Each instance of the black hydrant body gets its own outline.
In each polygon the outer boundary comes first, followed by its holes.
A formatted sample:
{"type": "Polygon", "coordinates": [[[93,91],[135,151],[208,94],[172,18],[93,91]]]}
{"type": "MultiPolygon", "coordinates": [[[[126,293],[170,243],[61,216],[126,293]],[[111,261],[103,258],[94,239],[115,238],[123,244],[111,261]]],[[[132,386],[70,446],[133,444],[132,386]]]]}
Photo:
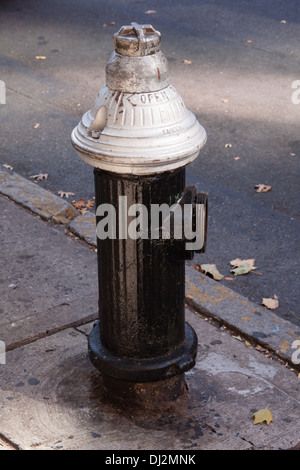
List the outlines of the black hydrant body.
{"type": "Polygon", "coordinates": [[[107,388],[120,398],[136,385],[162,383],[172,400],[183,391],[183,387],[174,385],[183,382],[184,373],[195,365],[198,340],[193,329],[185,321],[185,260],[192,258],[194,251],[204,252],[206,238],[207,196],[196,192],[195,188],[185,187],[185,166],[196,158],[206,139],[206,133],[193,114],[186,109],[177,91],[170,85],[166,60],[160,50],[160,34],[149,25],[140,26],[134,23],[121,29],[114,37],[115,51],[107,62],[106,83],[100,90],[91,110],[86,113],[72,134],[72,143],[83,159],[94,167],[96,200],[97,244],[99,291],[99,319],[89,337],[89,353],[92,362],[102,373],[107,388]]]}

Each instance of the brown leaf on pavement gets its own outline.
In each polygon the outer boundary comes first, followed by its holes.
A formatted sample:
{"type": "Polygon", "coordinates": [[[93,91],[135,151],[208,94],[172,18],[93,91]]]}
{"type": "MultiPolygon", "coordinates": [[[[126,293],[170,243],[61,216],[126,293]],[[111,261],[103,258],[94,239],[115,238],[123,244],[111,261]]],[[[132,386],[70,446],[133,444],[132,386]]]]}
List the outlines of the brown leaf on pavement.
{"type": "Polygon", "coordinates": [[[31,176],[30,177],[30,178],[35,180],[35,182],[45,180],[49,179],[48,178],[48,174],[46,173],[39,173],[39,174],[31,176]]]}
{"type": "Polygon", "coordinates": [[[233,259],[235,260],[230,261],[230,265],[234,268],[229,271],[235,275],[241,275],[246,274],[252,271],[253,270],[257,269],[254,265],[255,259],[249,259],[243,260],[239,258],[233,259]]]}
{"type": "Polygon", "coordinates": [[[230,261],[230,265],[234,267],[238,267],[242,265],[247,264],[251,266],[253,270],[254,268],[255,270],[254,262],[255,264],[255,259],[249,259],[243,260],[239,258],[233,259],[235,260],[230,261]]]}
{"type": "Polygon", "coordinates": [[[69,198],[69,197],[74,195],[74,193],[70,192],[60,191],[62,190],[58,191],[58,195],[62,198],[64,197],[69,198]]]}
{"type": "Polygon", "coordinates": [[[114,26],[116,23],[113,21],[112,21],[108,23],[102,23],[104,24],[101,26],[106,27],[109,25],[114,26]]]}
{"type": "Polygon", "coordinates": [[[89,209],[94,206],[94,201],[91,199],[89,199],[86,203],[86,208],[89,209]]]}
{"type": "Polygon", "coordinates": [[[274,294],[274,298],[263,298],[261,303],[269,309],[275,309],[279,307],[278,295],[274,294]]]}
{"type": "Polygon", "coordinates": [[[2,165],[4,166],[3,167],[7,168],[5,169],[13,170],[13,167],[10,165],[6,163],[2,165]]]}
{"type": "Polygon", "coordinates": [[[254,187],[255,190],[256,188],[256,192],[260,193],[261,192],[267,192],[271,190],[273,188],[269,185],[261,184],[256,184],[254,187]]]}
{"type": "Polygon", "coordinates": [[[92,199],[88,199],[88,200],[86,203],[82,198],[78,201],[74,200],[73,202],[72,200],[72,205],[82,214],[83,214],[89,210],[90,208],[94,206],[94,200],[92,199]]]}
{"type": "Polygon", "coordinates": [[[191,267],[194,269],[202,273],[203,273],[202,268],[201,270],[201,265],[197,264],[197,265],[191,267]]]}
{"type": "Polygon", "coordinates": [[[72,200],[72,204],[76,209],[80,209],[85,207],[85,202],[81,199],[78,201],[74,200],[73,202],[72,200]]]}
{"type": "Polygon", "coordinates": [[[224,277],[218,270],[215,264],[202,264],[201,266],[202,272],[215,280],[220,280],[224,278],[224,277]]]}
{"type": "Polygon", "coordinates": [[[265,422],[268,426],[270,423],[271,422],[273,422],[273,417],[269,409],[267,408],[263,409],[261,409],[257,411],[253,414],[254,420],[253,419],[253,424],[260,424],[265,422]]]}

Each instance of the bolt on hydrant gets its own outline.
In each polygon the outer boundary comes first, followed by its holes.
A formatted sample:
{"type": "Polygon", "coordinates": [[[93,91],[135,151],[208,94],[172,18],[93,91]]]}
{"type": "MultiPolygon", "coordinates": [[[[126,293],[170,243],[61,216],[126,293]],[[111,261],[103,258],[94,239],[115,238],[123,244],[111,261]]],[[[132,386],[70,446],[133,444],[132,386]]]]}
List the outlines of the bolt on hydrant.
{"type": "Polygon", "coordinates": [[[114,36],[114,51],[106,64],[106,82],[100,90],[91,109],[84,114],[81,121],[72,133],[72,144],[84,161],[94,167],[96,206],[98,274],[99,286],[99,318],[89,335],[89,353],[91,361],[101,373],[104,388],[110,396],[129,403],[154,404],[173,401],[185,392],[184,373],[195,365],[197,350],[197,336],[192,327],[185,322],[185,260],[193,258],[194,252],[204,252],[207,232],[207,196],[194,188],[185,186],[185,166],[195,159],[206,140],[206,133],[191,111],[187,110],[178,92],[170,83],[167,60],[160,50],[161,34],[151,26],[134,24],[123,26],[114,36]]]}

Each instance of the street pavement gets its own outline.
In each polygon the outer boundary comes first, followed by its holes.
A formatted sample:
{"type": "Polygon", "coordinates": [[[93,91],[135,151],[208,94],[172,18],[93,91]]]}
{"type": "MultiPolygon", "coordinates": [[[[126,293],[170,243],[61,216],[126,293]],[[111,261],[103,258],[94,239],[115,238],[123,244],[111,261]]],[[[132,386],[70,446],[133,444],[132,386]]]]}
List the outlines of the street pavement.
{"type": "Polygon", "coordinates": [[[298,353],[292,343],[299,339],[298,277],[299,255],[299,121],[300,105],[292,102],[293,82],[299,79],[300,6],[296,0],[278,1],[159,1],[71,0],[47,2],[1,0],[0,5],[0,79],[6,84],[6,104],[0,104],[0,200],[1,211],[0,338],[6,345],[6,364],[0,364],[0,449],[151,449],[155,450],[244,449],[291,449],[299,443],[299,366],[292,359],[298,353]],[[190,393],[180,408],[144,416],[136,410],[121,410],[101,396],[101,380],[87,358],[87,336],[97,315],[97,278],[93,214],[89,212],[82,218],[70,203],[72,199],[86,201],[94,196],[92,168],[80,161],[70,142],[71,131],[92,103],[105,78],[105,63],[113,48],[112,35],[123,25],[133,21],[151,24],[162,33],[162,49],[169,62],[171,81],[207,131],[208,141],[198,159],[187,167],[187,183],[209,194],[209,224],[207,252],[186,264],[187,319],[197,331],[199,342],[197,366],[185,376],[190,393]],[[229,261],[238,257],[243,259],[254,258],[257,270],[242,276],[232,276],[229,261]],[[192,268],[201,263],[214,263],[225,277],[218,283],[192,268]],[[273,423],[253,425],[254,411],[267,407],[273,414],[273,423]],[[279,308],[273,311],[261,306],[262,297],[278,296],[279,308]],[[253,187],[260,183],[273,186],[269,192],[257,193],[253,187]],[[48,173],[48,179],[34,183],[30,176],[48,173]],[[69,198],[58,198],[58,191],[75,193],[69,198]]]}
{"type": "Polygon", "coordinates": [[[94,196],[92,168],[80,161],[70,142],[70,134],[85,111],[89,109],[100,87],[105,82],[105,63],[113,49],[112,35],[123,25],[131,22],[150,23],[162,33],[162,49],[169,62],[171,81],[181,94],[186,104],[196,115],[208,134],[207,144],[196,161],[187,167],[187,183],[209,194],[209,226],[207,251],[205,255],[198,255],[191,264],[214,263],[224,276],[222,284],[230,287],[253,302],[260,304],[263,298],[277,295],[279,300],[278,316],[300,325],[298,302],[299,244],[299,121],[300,105],[292,102],[294,80],[299,80],[299,4],[298,0],[278,1],[192,1],[157,1],[89,0],[85,2],[70,0],[46,2],[2,0],[0,6],[0,78],[6,85],[6,105],[0,105],[1,132],[0,163],[12,166],[17,173],[27,178],[40,173],[48,173],[48,179],[37,183],[57,194],[59,190],[74,193],[74,199],[88,200],[94,196]],[[236,258],[246,259],[254,258],[257,272],[228,281],[224,277],[230,277],[230,261],[236,258]],[[256,193],[255,184],[271,185],[272,189],[265,193],[256,193]]]}
{"type": "MultiPolygon", "coordinates": [[[[198,450],[285,450],[298,448],[300,428],[299,411],[299,365],[288,364],[272,347],[272,336],[264,340],[265,348],[259,344],[260,339],[239,333],[226,326],[214,308],[221,304],[226,311],[234,310],[237,302],[247,303],[246,298],[240,299],[211,279],[187,280],[187,299],[195,302],[186,309],[186,319],[194,328],[198,337],[198,353],[195,367],[185,374],[187,390],[182,399],[161,408],[145,409],[113,403],[103,392],[100,375],[88,358],[87,338],[97,317],[97,264],[95,248],[68,234],[65,224],[43,219],[5,197],[0,195],[1,225],[1,256],[0,273],[1,305],[0,338],[5,345],[6,353],[1,348],[0,363],[0,450],[102,450],[99,459],[118,455],[118,451],[127,451],[127,455],[140,456],[139,468],[143,467],[142,457],[147,462],[150,456],[140,451],[151,451],[153,458],[160,452],[167,456],[171,450],[180,455],[193,454],[199,459],[198,450]],[[254,414],[260,410],[267,410],[267,419],[270,413],[271,421],[254,424],[254,414]],[[199,294],[203,296],[201,305],[206,302],[206,311],[198,312],[199,294]]],[[[267,315],[260,323],[260,328],[269,328],[267,315]]],[[[248,315],[259,318],[259,311],[248,311],[248,315]]]]}

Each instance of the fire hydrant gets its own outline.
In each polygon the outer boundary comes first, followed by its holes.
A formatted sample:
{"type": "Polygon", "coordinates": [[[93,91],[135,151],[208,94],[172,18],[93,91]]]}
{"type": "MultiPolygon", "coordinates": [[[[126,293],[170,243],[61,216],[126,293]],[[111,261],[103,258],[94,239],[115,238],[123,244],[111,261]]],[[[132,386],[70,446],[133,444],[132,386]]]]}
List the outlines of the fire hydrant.
{"type": "Polygon", "coordinates": [[[160,49],[161,35],[152,26],[133,23],[129,26],[123,26],[114,36],[114,50],[106,65],[106,82],[100,90],[91,109],[84,114],[81,121],[72,133],[72,144],[84,161],[94,167],[96,206],[98,275],[99,285],[99,318],[89,336],[89,353],[91,361],[101,373],[104,387],[112,397],[129,401],[173,401],[185,391],[184,373],[195,365],[197,350],[197,336],[192,327],[185,322],[185,259],[192,259],[194,252],[204,252],[207,232],[207,195],[196,192],[195,187],[185,187],[185,166],[195,159],[206,140],[206,133],[191,111],[187,110],[178,92],[170,83],[167,61],[160,49]]]}

